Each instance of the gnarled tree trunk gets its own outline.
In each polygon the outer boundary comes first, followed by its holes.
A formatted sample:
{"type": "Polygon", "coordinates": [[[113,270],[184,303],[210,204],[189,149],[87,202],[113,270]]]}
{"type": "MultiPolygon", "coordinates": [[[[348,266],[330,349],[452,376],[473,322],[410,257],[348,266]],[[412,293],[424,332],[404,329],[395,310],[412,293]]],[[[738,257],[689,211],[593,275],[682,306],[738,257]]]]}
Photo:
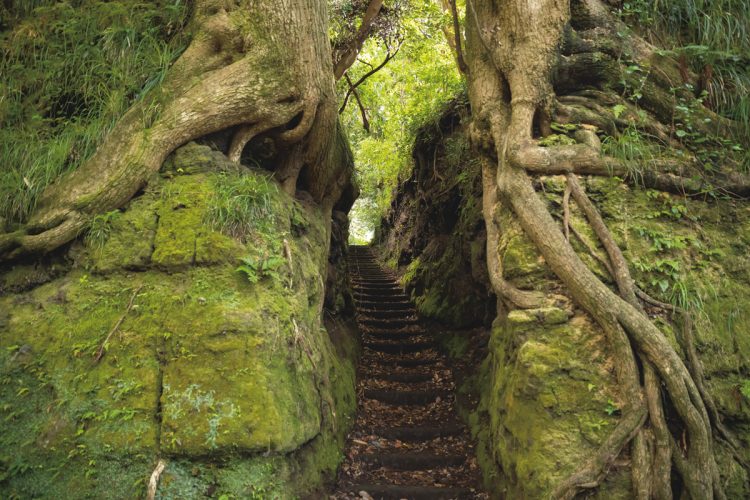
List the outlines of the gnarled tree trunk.
{"type": "Polygon", "coordinates": [[[237,2],[218,2],[211,0],[196,0],[190,27],[193,34],[192,42],[169,71],[162,85],[126,112],[91,158],[80,168],[45,191],[35,212],[24,226],[11,233],[0,235],[0,260],[27,254],[48,252],[75,238],[85,228],[94,215],[121,207],[134,196],[160,167],[167,155],[187,141],[230,128],[235,133],[228,154],[237,161],[244,146],[255,134],[268,133],[272,135],[281,154],[276,176],[288,192],[294,193],[296,186],[309,191],[315,200],[331,207],[348,183],[348,175],[342,175],[348,149],[338,126],[326,4],[323,0],[244,0],[237,2]]]}
{"type": "MultiPolygon", "coordinates": [[[[624,43],[616,38],[619,23],[598,0],[584,0],[575,4],[576,23],[571,23],[571,3],[566,0],[467,0],[466,56],[472,113],[471,140],[484,159],[484,213],[488,238],[488,265],[494,288],[500,299],[511,307],[537,307],[540,299],[505,282],[497,258],[499,231],[496,219],[497,210],[510,210],[572,297],[603,327],[617,362],[616,374],[628,403],[617,426],[594,457],[555,489],[554,498],[573,498],[580,490],[596,487],[623,448],[632,442],[633,490],[638,498],[671,498],[670,475],[673,467],[680,474],[686,495],[696,500],[724,497],[714,454],[714,431],[720,424],[708,394],[704,391],[700,373],[691,370],[644,312],[626,263],[600,216],[576,180],[576,173],[607,175],[626,173],[628,167],[615,160],[602,157],[597,136],[584,130],[576,146],[540,147],[533,130],[548,135],[550,120],[573,121],[604,127],[612,121],[611,106],[598,100],[606,93],[587,90],[567,99],[564,94],[586,89],[597,78],[596,65],[585,63],[574,69],[578,60],[599,61],[603,74],[619,74],[616,48],[624,43]],[[532,174],[567,173],[569,189],[607,251],[617,291],[608,288],[580,259],[532,186],[532,174]],[[688,437],[679,445],[666,425],[661,401],[668,399],[680,420],[678,431],[688,437]],[[570,24],[587,27],[577,34],[570,24]],[[573,110],[569,102],[585,105],[573,110]],[[571,39],[578,41],[571,49],[571,39]]],[[[661,134],[673,116],[674,98],[669,95],[668,79],[659,77],[674,71],[675,61],[661,60],[661,71],[646,82],[642,105],[649,113],[652,133],[661,134]]],[[[653,60],[654,48],[633,35],[629,43],[636,61],[653,60]]],[[[666,172],[654,171],[646,174],[653,184],[670,185],[666,172]]],[[[671,185],[681,186],[689,184],[678,181],[671,185]]],[[[727,129],[732,125],[720,120],[727,129]]]]}

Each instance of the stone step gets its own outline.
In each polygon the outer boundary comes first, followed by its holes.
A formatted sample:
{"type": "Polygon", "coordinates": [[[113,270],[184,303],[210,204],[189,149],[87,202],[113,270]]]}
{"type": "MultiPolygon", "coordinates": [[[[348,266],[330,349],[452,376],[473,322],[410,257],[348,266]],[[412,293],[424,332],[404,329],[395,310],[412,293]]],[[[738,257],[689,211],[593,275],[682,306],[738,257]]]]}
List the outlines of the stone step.
{"type": "Polygon", "coordinates": [[[423,442],[438,438],[460,435],[463,431],[463,427],[457,423],[437,423],[433,425],[407,426],[403,426],[376,428],[372,429],[373,434],[386,439],[398,440],[406,442],[423,442]]]}
{"type": "Polygon", "coordinates": [[[436,358],[413,358],[401,359],[398,358],[394,359],[382,359],[377,362],[382,365],[389,366],[412,367],[431,365],[440,363],[441,360],[436,358]]]}
{"type": "Polygon", "coordinates": [[[359,284],[364,283],[393,283],[397,280],[389,276],[385,275],[381,274],[364,275],[356,275],[352,277],[352,281],[359,284]]]}
{"type": "Polygon", "coordinates": [[[399,332],[394,332],[390,329],[375,329],[373,330],[368,330],[365,336],[380,340],[393,341],[405,341],[413,337],[425,335],[424,331],[420,330],[399,332]]]}
{"type": "Polygon", "coordinates": [[[369,318],[382,319],[402,319],[416,316],[416,311],[412,309],[368,309],[360,306],[358,309],[358,313],[369,318]]]}
{"type": "Polygon", "coordinates": [[[389,282],[377,283],[369,282],[367,283],[354,283],[353,286],[356,291],[379,290],[403,290],[399,284],[393,282],[389,282]]]}
{"type": "Polygon", "coordinates": [[[425,341],[409,343],[398,343],[376,342],[371,341],[364,343],[364,347],[371,350],[391,354],[409,354],[424,351],[435,347],[434,343],[425,341]]]}
{"type": "Polygon", "coordinates": [[[429,372],[389,372],[381,374],[377,373],[370,375],[373,378],[386,381],[402,383],[421,383],[433,380],[433,374],[429,372]]]}
{"type": "Polygon", "coordinates": [[[392,329],[397,330],[397,329],[409,326],[418,325],[419,323],[418,319],[415,318],[393,319],[371,318],[365,317],[359,317],[358,322],[365,326],[386,329],[392,329]]]}
{"type": "Polygon", "coordinates": [[[428,453],[396,453],[380,452],[380,453],[360,455],[357,459],[371,467],[384,467],[392,470],[407,471],[461,466],[465,463],[466,457],[459,455],[440,455],[428,453]]]}
{"type": "Polygon", "coordinates": [[[400,391],[396,390],[370,389],[364,389],[364,397],[370,399],[374,399],[383,403],[396,406],[405,405],[424,405],[434,402],[438,397],[445,398],[451,393],[443,390],[400,391]]]}
{"type": "Polygon", "coordinates": [[[354,290],[354,296],[356,300],[375,301],[384,298],[390,299],[396,301],[408,301],[409,299],[402,290],[384,289],[380,290],[354,290]]]}
{"type": "Polygon", "coordinates": [[[391,300],[385,296],[382,301],[357,301],[358,308],[373,310],[381,309],[384,310],[410,310],[415,311],[414,307],[408,299],[395,299],[391,300]]]}
{"type": "Polygon", "coordinates": [[[420,486],[377,484],[354,484],[348,490],[356,494],[362,491],[366,492],[376,500],[400,500],[404,499],[417,500],[438,500],[461,499],[468,499],[475,496],[470,490],[462,488],[443,488],[431,486],[420,486]]]}

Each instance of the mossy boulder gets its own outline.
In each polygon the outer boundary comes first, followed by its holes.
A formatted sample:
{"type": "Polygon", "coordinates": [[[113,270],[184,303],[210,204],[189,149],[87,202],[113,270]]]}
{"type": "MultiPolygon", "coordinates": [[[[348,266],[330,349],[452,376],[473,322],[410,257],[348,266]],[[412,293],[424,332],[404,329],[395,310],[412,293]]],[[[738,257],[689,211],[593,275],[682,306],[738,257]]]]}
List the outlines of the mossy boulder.
{"type": "Polygon", "coordinates": [[[81,498],[133,498],[141,495],[158,458],[168,460],[160,492],[163,498],[191,498],[213,491],[244,497],[269,493],[283,499],[318,487],[326,477],[331,477],[341,457],[343,435],[355,406],[352,332],[337,335],[335,346],[321,319],[329,233],[327,215],[314,206],[302,207],[270,183],[265,198],[274,210],[268,224],[237,239],[211,225],[207,216],[215,197],[217,175],[266,176],[247,169],[233,173],[205,146],[190,145],[169,161],[169,174],[153,179],[147,190],[110,221],[105,242],[84,238],[70,249],[63,269],[41,264],[41,278],[24,280],[17,275],[29,266],[4,270],[0,312],[0,416],[4,421],[0,444],[0,491],[8,497],[63,498],[72,490],[81,498]],[[261,273],[254,282],[236,269],[247,255],[257,260],[279,256],[273,273],[261,273]]]}
{"type": "MultiPolygon", "coordinates": [[[[545,498],[556,484],[593,453],[617,423],[620,401],[610,369],[613,362],[603,337],[584,315],[577,315],[568,320],[568,313],[560,309],[549,308],[529,311],[515,311],[493,328],[489,345],[489,355],[482,367],[479,377],[481,402],[470,420],[482,452],[486,486],[498,496],[508,498],[545,498]]],[[[606,497],[627,498],[627,477],[617,474],[608,480],[613,484],[626,483],[624,488],[605,487],[606,497]]]]}

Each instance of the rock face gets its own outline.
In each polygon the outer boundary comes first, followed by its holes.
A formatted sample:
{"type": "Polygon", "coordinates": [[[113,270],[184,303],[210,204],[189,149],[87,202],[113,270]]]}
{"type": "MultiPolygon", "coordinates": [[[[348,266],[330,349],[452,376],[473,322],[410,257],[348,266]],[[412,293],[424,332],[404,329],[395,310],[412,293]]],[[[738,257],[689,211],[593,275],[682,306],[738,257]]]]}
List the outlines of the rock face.
{"type": "Polygon", "coordinates": [[[415,164],[412,176],[401,184],[394,198],[391,211],[381,225],[386,231],[382,234],[380,248],[388,266],[399,269],[403,276],[403,284],[411,294],[421,315],[458,327],[465,327],[487,324],[494,318],[495,300],[490,286],[486,268],[484,226],[481,215],[481,166],[471,155],[461,124],[467,113],[462,100],[458,99],[452,103],[438,122],[421,130],[416,140],[413,152],[415,164]]]}
{"type": "MultiPolygon", "coordinates": [[[[519,288],[545,292],[548,306],[535,310],[497,310],[491,303],[492,326],[447,334],[445,348],[460,358],[473,353],[477,359],[465,380],[463,391],[476,397],[478,405],[465,407],[465,413],[479,442],[478,455],[488,487],[500,498],[546,498],[555,484],[590,456],[619,420],[622,398],[612,372],[612,355],[600,329],[565,296],[565,291],[508,212],[501,219],[502,238],[497,249],[506,279],[519,288]],[[479,351],[465,348],[480,343],[479,351]]],[[[745,201],[688,199],[624,184],[619,179],[583,178],[588,195],[595,201],[625,254],[638,285],[649,293],[693,311],[696,341],[708,385],[724,421],[738,439],[745,462],[750,456],[750,343],[746,332],[750,331],[750,208],[745,201]]],[[[457,113],[453,108],[441,119],[442,126],[452,119],[452,125],[415,146],[415,175],[401,185],[387,222],[395,226],[382,234],[381,247],[401,273],[422,313],[457,327],[481,323],[479,311],[488,309],[487,280],[475,262],[484,263],[481,210],[475,207],[482,194],[478,181],[461,190],[462,180],[476,168],[468,151],[459,163],[451,163],[452,142],[462,140],[463,126],[456,121],[457,113]],[[431,220],[458,220],[447,230],[431,220]],[[452,186],[454,197],[437,195],[452,186]]],[[[750,496],[748,473],[733,459],[726,445],[716,444],[722,478],[728,499],[750,496]]],[[[602,258],[606,257],[578,209],[571,203],[571,225],[586,243],[571,234],[575,247],[590,266],[610,284],[607,272],[587,246],[602,258]]],[[[628,452],[621,455],[595,497],[632,498],[628,452]]],[[[563,177],[549,176],[538,180],[538,192],[562,220],[563,177]]],[[[654,307],[648,311],[676,347],[682,342],[679,323],[654,307]]]]}
{"type": "Polygon", "coordinates": [[[356,340],[342,320],[322,322],[330,233],[330,215],[283,195],[265,173],[237,167],[207,147],[190,144],[177,151],[143,193],[122,210],[101,217],[83,238],[64,252],[41,263],[19,264],[0,273],[0,419],[0,489],[2,496],[63,498],[72,490],[78,497],[127,498],[142,496],[158,457],[168,461],[158,489],[161,499],[225,494],[243,498],[289,497],[313,490],[333,474],[341,458],[342,439],[355,406],[354,375],[356,340]],[[100,360],[95,359],[108,335],[100,360]]]}

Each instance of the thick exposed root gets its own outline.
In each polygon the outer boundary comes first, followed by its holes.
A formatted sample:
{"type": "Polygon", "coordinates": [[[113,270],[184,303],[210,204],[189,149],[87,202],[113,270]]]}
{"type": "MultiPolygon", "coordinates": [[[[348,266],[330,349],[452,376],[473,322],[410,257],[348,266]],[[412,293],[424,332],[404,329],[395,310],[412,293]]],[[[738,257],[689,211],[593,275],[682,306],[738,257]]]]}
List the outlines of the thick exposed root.
{"type": "MultiPolygon", "coordinates": [[[[331,204],[348,180],[338,178],[344,168],[340,148],[335,148],[337,133],[333,83],[324,3],[320,0],[306,2],[304,8],[288,0],[257,3],[253,15],[241,22],[231,12],[240,6],[228,3],[221,9],[211,0],[196,0],[191,23],[196,33],[190,45],[170,69],[160,88],[132,106],[118,122],[91,158],[70,175],[47,189],[40,199],[37,209],[26,225],[12,234],[0,235],[0,261],[24,254],[48,252],[75,238],[95,215],[122,207],[144,186],[171,152],[185,143],[212,133],[238,126],[242,129],[232,140],[230,155],[236,160],[252,136],[267,130],[288,126],[277,134],[287,147],[305,142],[305,157],[300,160],[315,165],[316,171],[308,188],[317,202],[331,204]],[[319,116],[335,118],[320,124],[319,116]]],[[[299,172],[301,165],[288,170],[299,172]]]]}
{"type": "Polygon", "coordinates": [[[713,190],[732,197],[743,198],[750,198],[750,179],[740,175],[732,175],[710,185],[686,172],[681,175],[683,164],[675,160],[668,159],[652,160],[646,170],[642,170],[639,163],[604,157],[599,151],[583,143],[569,146],[559,146],[552,148],[529,145],[515,152],[509,159],[511,163],[531,173],[549,175],[574,173],[581,175],[592,175],[610,177],[614,176],[622,178],[630,183],[676,194],[696,196],[705,196],[707,192],[713,190]]]}
{"type": "MultiPolygon", "coordinates": [[[[711,498],[713,487],[712,467],[714,462],[709,421],[700,394],[683,362],[658,329],[637,309],[610,291],[580,260],[552,220],[545,206],[538,198],[525,172],[514,170],[504,177],[508,185],[503,191],[526,232],[536,244],[551,267],[567,286],[576,301],[589,311],[606,330],[611,329],[606,318],[614,316],[615,321],[622,326],[635,346],[654,367],[666,386],[669,396],[689,435],[689,446],[685,453],[685,464],[694,480],[688,487],[693,498],[711,498]]],[[[608,439],[604,446],[614,452],[610,445],[623,446],[617,438],[613,443],[608,439]]],[[[576,481],[578,487],[589,484],[576,481]]],[[[590,464],[581,469],[588,472],[590,464]]]]}
{"type": "MultiPolygon", "coordinates": [[[[602,81],[619,80],[621,41],[610,45],[571,37],[562,58],[558,50],[571,5],[565,0],[497,3],[481,0],[467,2],[467,50],[470,55],[469,90],[474,121],[471,129],[473,141],[494,165],[484,169],[484,215],[487,226],[489,267],[498,269],[496,242],[498,237],[494,211],[499,199],[512,211],[523,230],[573,297],[604,330],[616,361],[616,377],[628,403],[618,426],[602,445],[596,455],[556,488],[554,497],[570,498],[583,489],[596,487],[626,443],[633,441],[633,485],[638,498],[670,499],[672,463],[682,477],[683,495],[693,499],[722,498],[713,448],[712,426],[714,407],[703,386],[698,360],[686,349],[687,365],[656,326],[645,314],[626,261],[600,214],[585,193],[574,175],[615,176],[664,191],[702,196],[709,186],[686,171],[685,166],[673,160],[653,161],[643,173],[643,165],[601,156],[599,139],[585,130],[575,136],[580,145],[540,147],[532,137],[534,119],[546,115],[552,101],[551,76],[557,72],[556,85],[568,85],[578,95],[560,98],[556,118],[595,126],[613,135],[636,119],[645,132],[664,145],[674,145],[668,126],[672,119],[674,96],[665,96],[664,85],[669,89],[669,78],[654,70],[645,84],[641,106],[651,113],[650,119],[642,119],[628,104],[622,120],[611,113],[611,107],[623,99],[606,102],[606,92],[585,89],[596,82],[577,83],[582,71],[598,70],[602,81]],[[610,290],[583,262],[570,245],[568,231],[564,235],[533,187],[529,174],[567,174],[570,192],[607,253],[607,261],[598,257],[614,279],[618,291],[610,290]],[[685,435],[678,444],[667,427],[663,404],[669,404],[678,423],[673,431],[685,435]]],[[[591,36],[611,36],[616,22],[599,0],[585,0],[577,4],[591,29],[591,36]]],[[[711,187],[735,196],[750,196],[750,181],[724,172],[711,187]]],[[[647,61],[655,48],[633,36],[632,56],[647,61]]],[[[565,196],[563,222],[596,256],[594,249],[570,226],[565,196]]],[[[501,296],[504,283],[495,275],[492,284],[501,296]]],[[[666,70],[675,69],[666,62],[666,70]]]]}
{"type": "Polygon", "coordinates": [[[264,127],[257,124],[251,125],[243,125],[236,131],[232,138],[227,154],[228,160],[239,163],[243,150],[247,143],[264,130],[264,127]]]}
{"type": "Polygon", "coordinates": [[[626,260],[598,211],[583,190],[574,174],[567,174],[567,184],[576,202],[583,212],[592,228],[602,244],[609,257],[614,278],[621,296],[633,306],[638,307],[635,291],[634,282],[629,272],[626,260]]]}
{"type": "Polygon", "coordinates": [[[499,243],[500,233],[494,215],[498,203],[497,196],[497,189],[495,184],[496,168],[488,161],[484,160],[482,165],[483,185],[483,211],[487,236],[486,241],[487,247],[486,251],[489,277],[493,288],[500,298],[512,305],[521,309],[532,309],[540,306],[545,296],[539,292],[519,290],[504,279],[501,262],[498,258],[497,247],[499,243]]]}

